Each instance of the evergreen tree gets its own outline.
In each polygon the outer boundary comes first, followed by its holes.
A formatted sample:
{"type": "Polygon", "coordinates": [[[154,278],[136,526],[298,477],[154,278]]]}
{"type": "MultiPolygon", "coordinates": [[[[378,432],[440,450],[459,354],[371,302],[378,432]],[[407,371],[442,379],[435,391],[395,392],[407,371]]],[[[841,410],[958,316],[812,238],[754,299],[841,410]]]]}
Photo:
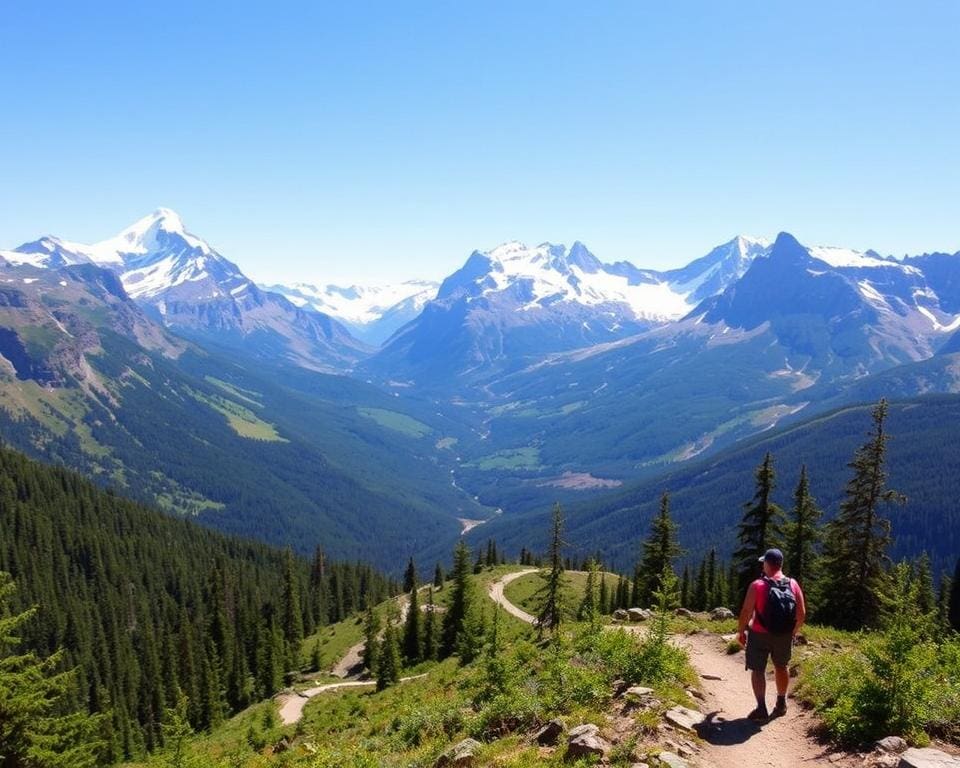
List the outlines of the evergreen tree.
{"type": "Polygon", "coordinates": [[[457,545],[454,554],[453,585],[453,592],[446,612],[443,619],[441,650],[441,655],[445,657],[453,654],[456,650],[458,636],[463,630],[465,620],[472,607],[473,599],[470,576],[470,551],[462,540],[457,545]]]}
{"type": "Polygon", "coordinates": [[[483,648],[485,630],[483,609],[475,600],[471,600],[468,605],[462,628],[456,639],[456,652],[462,664],[468,664],[478,657],[483,648]]]}
{"type": "Polygon", "coordinates": [[[888,561],[886,552],[891,542],[890,523],[879,515],[881,503],[904,500],[902,495],[886,487],[887,478],[885,463],[888,438],[884,428],[887,411],[887,402],[882,399],[872,412],[873,426],[866,443],[857,450],[849,466],[853,474],[845,489],[845,496],[838,515],[828,526],[822,562],[822,584],[821,609],[816,613],[819,619],[840,628],[855,629],[874,626],[878,623],[888,561]]]}
{"type": "Polygon", "coordinates": [[[599,610],[602,615],[606,615],[612,612],[610,608],[610,598],[606,578],[606,573],[605,571],[601,573],[598,599],[599,605],[599,610]]]}
{"type": "Polygon", "coordinates": [[[775,487],[775,473],[771,454],[767,453],[763,461],[755,472],[756,490],[753,499],[745,505],[742,520],[738,527],[738,547],[734,554],[734,559],[737,564],[737,602],[742,600],[750,583],[757,578],[760,572],[758,559],[767,549],[777,546],[779,541],[782,512],[772,499],[772,494],[775,487]]]}
{"type": "Polygon", "coordinates": [[[703,610],[709,610],[717,606],[718,576],[716,557],[716,550],[713,547],[708,554],[706,566],[706,599],[703,610]]]}
{"type": "Polygon", "coordinates": [[[19,634],[24,625],[35,618],[36,608],[13,614],[8,607],[16,587],[9,574],[0,571],[0,766],[12,768],[40,766],[54,768],[86,768],[97,763],[100,752],[105,745],[97,738],[103,716],[89,718],[85,713],[61,714],[60,709],[71,694],[77,671],[58,671],[62,665],[63,653],[59,651],[44,659],[32,653],[18,654],[14,652],[20,642],[19,634]]]}
{"type": "Polygon", "coordinates": [[[402,665],[400,644],[396,627],[392,622],[388,622],[383,634],[383,639],[377,663],[377,690],[382,690],[389,686],[399,682],[402,665]]]}
{"type": "Polygon", "coordinates": [[[435,571],[434,576],[433,585],[437,590],[441,590],[443,588],[444,580],[444,575],[443,570],[441,565],[438,561],[435,567],[435,571]]]}
{"type": "Polygon", "coordinates": [[[282,599],[281,607],[282,613],[282,629],[286,645],[286,670],[297,670],[300,665],[300,651],[303,639],[303,614],[300,599],[299,579],[292,552],[288,549],[285,554],[282,599]]]}
{"type": "Polygon", "coordinates": [[[960,632],[960,558],[958,558],[953,578],[947,614],[950,625],[955,631],[960,632]]]}
{"type": "Polygon", "coordinates": [[[937,600],[937,623],[941,633],[948,633],[951,629],[949,622],[949,604],[952,587],[952,583],[950,578],[945,571],[941,577],[937,600]]]}
{"type": "Polygon", "coordinates": [[[427,609],[425,615],[423,637],[423,658],[426,660],[435,660],[439,657],[440,643],[439,625],[434,597],[433,588],[431,587],[428,593],[427,609]]]}
{"type": "Polygon", "coordinates": [[[410,557],[409,561],[404,573],[403,582],[403,591],[408,593],[416,587],[418,579],[417,578],[417,571],[413,557],[410,557]]]}
{"type": "Polygon", "coordinates": [[[936,611],[937,604],[929,558],[926,552],[922,552],[913,569],[912,578],[916,581],[917,607],[922,615],[933,615],[936,611]]]}
{"type": "Polygon", "coordinates": [[[794,504],[790,520],[785,527],[785,566],[789,574],[802,584],[809,606],[811,602],[810,596],[814,593],[817,549],[821,536],[818,524],[822,514],[810,492],[806,466],[804,463],[794,495],[794,504]]]}
{"type": "Polygon", "coordinates": [[[691,592],[690,573],[688,565],[685,564],[681,580],[680,599],[680,605],[685,608],[690,608],[691,592]]]}
{"type": "Polygon", "coordinates": [[[661,497],[659,513],[653,520],[650,534],[643,544],[643,552],[639,567],[639,577],[638,582],[639,596],[634,598],[635,605],[646,607],[650,605],[653,599],[653,593],[659,589],[661,577],[666,567],[673,568],[673,562],[682,552],[677,540],[677,525],[671,520],[669,493],[665,491],[661,497]]]}
{"type": "Polygon", "coordinates": [[[538,616],[538,633],[541,637],[545,628],[549,628],[555,635],[559,629],[562,618],[562,592],[564,584],[563,573],[563,556],[562,551],[564,544],[562,539],[563,521],[563,514],[561,506],[558,502],[554,507],[552,518],[552,531],[548,555],[550,562],[549,570],[545,573],[545,583],[538,592],[540,608],[538,616]]]}
{"type": "Polygon", "coordinates": [[[707,559],[705,556],[698,569],[693,599],[693,610],[700,611],[706,610],[709,598],[707,567],[707,559]]]}
{"type": "Polygon", "coordinates": [[[381,626],[379,616],[371,605],[367,610],[364,628],[365,641],[362,656],[364,666],[372,676],[378,674],[379,667],[381,626]]]}
{"type": "Polygon", "coordinates": [[[421,629],[421,614],[417,586],[410,591],[403,636],[403,655],[409,664],[414,664],[423,657],[423,639],[421,629]]]}

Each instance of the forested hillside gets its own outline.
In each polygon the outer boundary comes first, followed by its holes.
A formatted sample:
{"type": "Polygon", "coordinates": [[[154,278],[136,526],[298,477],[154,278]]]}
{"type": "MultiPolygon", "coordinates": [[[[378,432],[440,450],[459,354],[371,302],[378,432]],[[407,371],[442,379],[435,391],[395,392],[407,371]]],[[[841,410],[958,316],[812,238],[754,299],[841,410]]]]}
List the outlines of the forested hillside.
{"type": "Polygon", "coordinates": [[[300,640],[318,626],[337,621],[396,592],[397,585],[364,564],[329,563],[319,550],[311,563],[267,546],[226,536],[148,508],[101,489],[71,471],[40,465],[7,448],[0,449],[0,572],[9,572],[15,583],[11,607],[14,615],[35,605],[40,609],[20,630],[19,652],[33,651],[43,657],[63,649],[62,669],[76,669],[60,708],[105,714],[101,727],[103,762],[136,756],[163,745],[165,710],[176,708],[184,695],[188,724],[199,729],[217,725],[222,719],[281,688],[286,673],[300,667],[300,640]]]}
{"type": "MultiPolygon", "coordinates": [[[[694,562],[714,546],[725,559],[735,539],[735,526],[751,493],[754,469],[770,451],[777,476],[774,498],[784,507],[789,507],[802,465],[806,464],[812,493],[829,519],[834,516],[850,473],[847,465],[870,426],[869,405],[846,408],[749,440],[706,460],[701,460],[598,500],[568,506],[568,534],[571,542],[585,542],[575,554],[581,558],[595,551],[603,552],[611,563],[623,568],[635,559],[637,548],[657,511],[660,495],[665,489],[671,492],[673,514],[680,527],[680,542],[694,562]]],[[[891,552],[893,558],[914,557],[921,551],[929,552],[936,575],[953,567],[960,544],[960,513],[955,500],[960,497],[960,447],[956,440],[956,426],[960,421],[960,396],[929,396],[890,404],[888,420],[890,485],[908,497],[904,504],[890,504],[883,512],[892,522],[894,543],[891,552]]],[[[527,515],[503,515],[470,533],[478,541],[491,536],[512,552],[524,546],[535,551],[543,550],[548,508],[527,515]]]]}

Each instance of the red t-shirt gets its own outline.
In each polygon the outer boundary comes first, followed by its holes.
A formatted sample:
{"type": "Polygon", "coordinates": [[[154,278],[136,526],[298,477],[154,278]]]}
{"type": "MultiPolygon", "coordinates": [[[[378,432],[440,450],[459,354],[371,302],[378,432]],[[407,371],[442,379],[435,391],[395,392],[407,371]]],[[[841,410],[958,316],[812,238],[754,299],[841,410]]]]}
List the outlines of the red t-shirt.
{"type": "MultiPolygon", "coordinates": [[[[754,590],[755,598],[755,602],[754,615],[751,620],[749,627],[751,631],[762,633],[767,633],[768,631],[757,617],[763,615],[770,586],[768,582],[763,578],[753,581],[750,587],[754,590]]],[[[790,583],[791,588],[799,604],[803,599],[802,589],[797,581],[791,578],[790,583]]],[[[784,575],[781,571],[771,578],[774,580],[784,579],[784,575]]]]}

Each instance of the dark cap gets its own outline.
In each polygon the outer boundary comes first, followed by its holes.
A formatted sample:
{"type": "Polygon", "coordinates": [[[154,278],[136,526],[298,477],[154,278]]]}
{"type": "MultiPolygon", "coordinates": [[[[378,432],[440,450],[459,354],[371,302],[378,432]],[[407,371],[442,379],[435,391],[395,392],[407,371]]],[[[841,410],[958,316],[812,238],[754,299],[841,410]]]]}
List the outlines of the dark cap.
{"type": "Polygon", "coordinates": [[[766,550],[765,554],[758,559],[759,562],[767,562],[779,566],[783,564],[784,557],[782,552],[780,549],[773,548],[766,550]]]}

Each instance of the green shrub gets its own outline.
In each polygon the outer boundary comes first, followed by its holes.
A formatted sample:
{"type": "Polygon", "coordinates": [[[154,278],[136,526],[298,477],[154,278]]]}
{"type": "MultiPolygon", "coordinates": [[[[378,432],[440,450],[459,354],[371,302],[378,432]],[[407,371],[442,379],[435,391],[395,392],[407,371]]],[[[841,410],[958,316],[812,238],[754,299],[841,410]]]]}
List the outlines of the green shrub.
{"type": "Polygon", "coordinates": [[[917,613],[915,589],[899,567],[893,571],[893,592],[889,599],[887,619],[883,630],[863,636],[858,648],[816,659],[810,663],[798,691],[803,698],[814,705],[832,735],[839,740],[849,743],[872,740],[890,734],[901,735],[915,743],[925,743],[930,733],[955,734],[960,720],[960,641],[950,639],[940,643],[934,641],[925,617],[917,613]]]}

